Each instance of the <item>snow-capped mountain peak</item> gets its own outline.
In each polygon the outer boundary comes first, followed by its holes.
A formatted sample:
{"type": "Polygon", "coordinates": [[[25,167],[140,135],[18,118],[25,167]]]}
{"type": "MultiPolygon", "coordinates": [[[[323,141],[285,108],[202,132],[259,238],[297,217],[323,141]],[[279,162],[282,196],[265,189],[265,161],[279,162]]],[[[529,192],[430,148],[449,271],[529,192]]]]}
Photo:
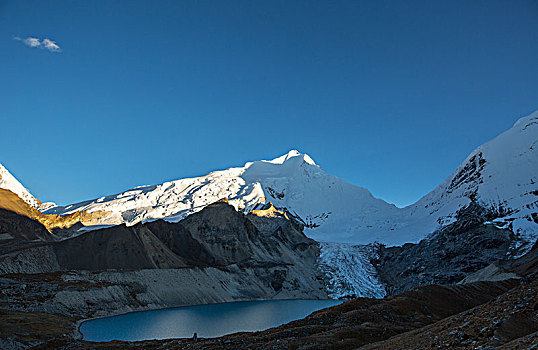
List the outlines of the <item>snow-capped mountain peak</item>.
{"type": "Polygon", "coordinates": [[[310,156],[302,153],[295,149],[293,149],[283,155],[278,157],[271,160],[264,160],[252,162],[247,162],[243,168],[249,168],[253,163],[267,163],[271,164],[280,165],[287,163],[289,167],[292,163],[296,165],[300,165],[304,163],[318,167],[318,166],[310,156]]]}
{"type": "Polygon", "coordinates": [[[282,164],[292,158],[297,157],[301,157],[303,161],[307,163],[312,165],[316,165],[316,164],[312,159],[311,157],[306,154],[304,154],[295,149],[292,149],[286,154],[269,161],[264,161],[269,163],[278,164],[282,164]]]}
{"type": "Polygon", "coordinates": [[[250,162],[242,166],[214,172],[204,176],[171,181],[158,185],[135,188],[121,193],[67,206],[50,208],[46,213],[67,214],[81,210],[94,211],[98,210],[109,214],[101,224],[114,224],[125,223],[131,226],[137,222],[161,218],[172,221],[178,220],[224,197],[229,198],[229,203],[239,210],[250,211],[260,204],[270,202],[277,208],[286,208],[288,212],[304,222],[306,235],[319,241],[366,244],[376,241],[390,245],[399,245],[409,242],[417,242],[436,230],[455,221],[459,210],[474,202],[498,214],[497,222],[511,226],[518,237],[527,244],[535,241],[538,234],[538,111],[517,121],[512,128],[474,150],[450,176],[432,191],[410,206],[399,208],[373,196],[368,190],[326,173],[307,155],[294,150],[274,159],[250,162]]]}
{"type": "MultiPolygon", "coordinates": [[[[496,214],[495,222],[500,226],[510,226],[520,242],[533,243],[538,235],[538,111],[518,120],[513,127],[475,149],[456,169],[451,175],[432,191],[413,204],[403,210],[409,217],[423,217],[419,220],[414,219],[422,228],[429,227],[431,231],[436,228],[454,222],[457,211],[474,201],[496,214]]],[[[416,224],[411,224],[410,228],[416,227],[416,224]]]]}
{"type": "Polygon", "coordinates": [[[34,197],[1,163],[0,166],[0,188],[8,190],[14,193],[30,205],[35,208],[40,207],[38,206],[42,203],[34,197]]]}
{"type": "Polygon", "coordinates": [[[327,174],[307,155],[294,150],[272,160],[248,162],[243,166],[213,172],[204,176],[170,181],[159,185],[138,187],[121,193],[63,207],[55,207],[45,211],[49,214],[67,214],[82,210],[108,212],[109,216],[103,219],[102,224],[115,224],[124,223],[131,225],[141,221],[163,218],[170,221],[179,220],[224,197],[228,198],[230,204],[239,210],[250,211],[261,203],[272,202],[277,208],[286,208],[302,220],[312,237],[321,240],[352,241],[356,240],[354,222],[363,220],[368,216],[375,215],[374,222],[381,217],[377,214],[392,212],[396,207],[372,196],[368,190],[351,184],[332,175],[327,174]]]}
{"type": "Polygon", "coordinates": [[[538,124],[538,111],[536,111],[531,114],[527,116],[521,118],[517,120],[514,124],[513,129],[525,130],[528,127],[535,124],[538,124]]]}

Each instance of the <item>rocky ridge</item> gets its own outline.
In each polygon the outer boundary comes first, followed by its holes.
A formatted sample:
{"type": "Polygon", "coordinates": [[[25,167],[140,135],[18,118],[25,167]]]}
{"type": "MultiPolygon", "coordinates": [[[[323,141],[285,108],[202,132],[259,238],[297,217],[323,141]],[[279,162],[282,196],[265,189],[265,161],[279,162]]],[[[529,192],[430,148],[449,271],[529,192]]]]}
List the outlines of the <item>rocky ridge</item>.
{"type": "Polygon", "coordinates": [[[377,246],[377,257],[372,260],[380,279],[385,286],[389,294],[397,294],[417,286],[427,284],[453,284],[459,282],[471,273],[478,271],[496,260],[509,258],[513,232],[508,229],[499,227],[490,223],[491,217],[495,215],[475,202],[471,202],[469,206],[459,210],[456,221],[433,233],[426,239],[421,240],[418,244],[409,243],[399,247],[388,247],[381,245],[377,246]]]}

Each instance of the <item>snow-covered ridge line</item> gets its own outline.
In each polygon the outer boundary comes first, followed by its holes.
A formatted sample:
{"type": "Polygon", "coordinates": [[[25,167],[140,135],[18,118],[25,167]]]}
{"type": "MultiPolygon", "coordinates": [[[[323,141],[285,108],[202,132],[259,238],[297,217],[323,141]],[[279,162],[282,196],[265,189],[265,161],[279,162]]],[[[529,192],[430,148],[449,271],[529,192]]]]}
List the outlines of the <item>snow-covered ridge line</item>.
{"type": "Polygon", "coordinates": [[[37,209],[41,203],[41,202],[34,197],[1,163],[0,165],[0,188],[8,190],[14,193],[31,206],[37,209]]]}
{"type": "Polygon", "coordinates": [[[139,187],[117,194],[62,207],[51,208],[45,212],[64,215],[81,210],[94,211],[98,210],[112,213],[100,224],[115,224],[124,223],[131,225],[141,221],[164,218],[170,221],[177,221],[224,197],[238,210],[249,211],[261,203],[272,202],[278,207],[285,208],[308,223],[308,230],[325,226],[331,231],[344,232],[348,217],[357,209],[348,205],[349,201],[359,205],[364,216],[374,212],[384,212],[397,209],[396,207],[372,196],[369,191],[323,172],[308,155],[293,150],[284,155],[270,161],[258,161],[246,163],[245,166],[212,172],[206,176],[170,181],[159,185],[139,187]],[[334,225],[326,225],[332,221],[334,225]]]}
{"type": "Polygon", "coordinates": [[[412,215],[425,209],[430,210],[429,220],[435,217],[445,225],[454,221],[457,210],[468,205],[473,200],[497,214],[496,222],[503,223],[511,229],[516,235],[516,242],[527,245],[528,250],[538,236],[538,110],[530,115],[519,119],[513,127],[473,150],[451,175],[432,191],[411,206],[404,208],[408,214],[412,215]]]}
{"type": "Polygon", "coordinates": [[[277,208],[284,208],[301,219],[306,225],[305,234],[318,241],[360,244],[368,244],[376,241],[389,245],[400,245],[407,242],[417,242],[435,230],[454,221],[458,210],[474,201],[499,214],[497,220],[509,223],[523,245],[533,242],[538,235],[537,223],[535,218],[538,213],[538,111],[517,121],[512,128],[474,150],[450,176],[432,191],[410,206],[399,208],[373,196],[368,190],[326,173],[307,155],[294,150],[272,160],[248,162],[243,166],[213,172],[204,176],[169,181],[158,185],[138,187],[121,193],[62,207],[53,207],[44,212],[64,215],[81,210],[94,211],[98,210],[111,213],[98,224],[109,225],[124,223],[132,225],[138,222],[162,218],[171,221],[176,221],[224,197],[238,210],[249,211],[261,203],[272,202],[277,208]]]}

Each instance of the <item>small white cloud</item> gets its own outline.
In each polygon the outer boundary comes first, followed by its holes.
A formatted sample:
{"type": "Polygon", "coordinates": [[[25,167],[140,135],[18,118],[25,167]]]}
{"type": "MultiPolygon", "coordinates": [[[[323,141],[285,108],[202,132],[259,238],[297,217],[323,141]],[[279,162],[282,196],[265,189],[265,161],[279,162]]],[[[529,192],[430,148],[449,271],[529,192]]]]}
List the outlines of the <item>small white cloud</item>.
{"type": "Polygon", "coordinates": [[[51,52],[60,52],[62,51],[60,47],[56,42],[51,40],[47,38],[40,40],[39,38],[29,37],[28,38],[14,37],[14,40],[20,41],[22,42],[29,47],[46,49],[50,51],[51,52]]]}
{"type": "Polygon", "coordinates": [[[30,37],[22,40],[27,46],[33,47],[37,47],[40,46],[40,42],[39,39],[30,37]]]}
{"type": "Polygon", "coordinates": [[[52,52],[60,52],[61,50],[61,49],[56,43],[56,42],[51,40],[47,38],[46,38],[42,41],[42,45],[47,49],[52,52]]]}

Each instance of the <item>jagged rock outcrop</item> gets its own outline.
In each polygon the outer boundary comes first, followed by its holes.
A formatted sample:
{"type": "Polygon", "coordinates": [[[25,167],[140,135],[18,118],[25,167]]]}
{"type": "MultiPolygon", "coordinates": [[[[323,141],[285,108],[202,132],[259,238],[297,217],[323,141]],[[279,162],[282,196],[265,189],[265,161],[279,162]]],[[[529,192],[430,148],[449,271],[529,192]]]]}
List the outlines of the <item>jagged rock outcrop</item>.
{"type": "Polygon", "coordinates": [[[262,217],[252,214],[247,216],[238,212],[226,202],[219,201],[188,217],[178,223],[170,223],[162,220],[131,226],[122,225],[86,232],[78,236],[49,244],[54,251],[60,270],[88,270],[93,271],[110,270],[157,269],[215,266],[222,267],[234,264],[240,264],[244,266],[270,266],[303,265],[308,264],[313,268],[319,249],[316,242],[308,238],[300,231],[301,227],[284,216],[262,217]]]}
{"type": "Polygon", "coordinates": [[[498,259],[505,259],[508,255],[513,234],[510,230],[499,228],[492,224],[486,224],[494,214],[472,201],[470,205],[458,211],[457,220],[453,223],[416,244],[409,243],[399,247],[391,247],[379,246],[379,257],[374,262],[380,278],[385,285],[389,294],[396,294],[407,290],[413,287],[425,284],[451,284],[459,282],[469,274],[481,269],[498,259]]]}
{"type": "Polygon", "coordinates": [[[525,278],[527,279],[534,280],[538,275],[538,241],[533,247],[530,252],[519,258],[506,260],[497,260],[486,267],[467,276],[461,281],[458,283],[462,284],[480,281],[498,281],[512,278],[519,279],[525,278]]]}
{"type": "Polygon", "coordinates": [[[187,266],[182,259],[169,250],[147,227],[140,225],[129,227],[119,225],[114,227],[88,232],[73,238],[64,240],[53,244],[56,257],[61,270],[87,270],[91,271],[110,270],[124,270],[166,268],[179,268],[187,266]]]}
{"type": "Polygon", "coordinates": [[[20,241],[31,241],[36,240],[49,241],[53,240],[53,236],[51,234],[42,224],[23,215],[18,214],[14,212],[0,208],[0,241],[4,242],[13,240],[20,241]]]}

